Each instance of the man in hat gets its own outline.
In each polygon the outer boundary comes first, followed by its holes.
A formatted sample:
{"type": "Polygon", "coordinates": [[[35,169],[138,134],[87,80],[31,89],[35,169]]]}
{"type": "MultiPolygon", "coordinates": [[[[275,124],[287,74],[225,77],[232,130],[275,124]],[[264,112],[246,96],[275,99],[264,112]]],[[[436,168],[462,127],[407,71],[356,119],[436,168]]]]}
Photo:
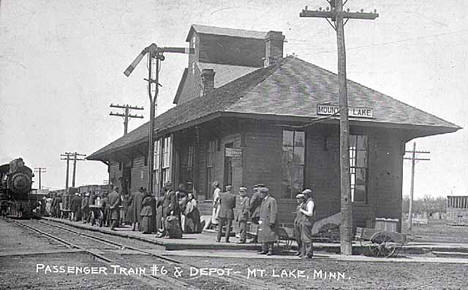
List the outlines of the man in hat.
{"type": "Polygon", "coordinates": [[[258,184],[253,186],[253,190],[254,192],[250,199],[249,204],[250,215],[252,223],[256,225],[256,234],[252,241],[250,242],[255,243],[257,243],[258,239],[258,231],[259,227],[258,224],[260,216],[260,206],[262,202],[262,198],[260,193],[258,189],[266,186],[263,184],[258,184]]]}
{"type": "Polygon", "coordinates": [[[297,208],[296,209],[296,216],[294,220],[294,237],[297,243],[298,247],[298,248],[296,255],[301,257],[302,253],[302,244],[301,229],[303,222],[304,216],[302,212],[301,213],[302,206],[305,202],[305,198],[304,194],[300,193],[296,195],[297,208]]]}
{"type": "Polygon", "coordinates": [[[140,189],[136,191],[132,192],[132,193],[128,201],[129,203],[129,221],[132,225],[132,231],[135,231],[136,227],[139,231],[141,228],[141,215],[140,215],[142,207],[142,201],[144,197],[144,191],[142,187],[140,187],[140,189]]]}
{"type": "Polygon", "coordinates": [[[262,243],[262,249],[260,254],[272,255],[274,243],[278,240],[278,235],[277,204],[276,199],[272,197],[270,193],[268,188],[264,187],[259,188],[260,194],[263,199],[260,208],[260,213],[259,226],[260,224],[258,239],[259,242],[262,243]]]}
{"type": "Polygon", "coordinates": [[[79,217],[79,214],[81,207],[82,200],[80,194],[77,192],[76,192],[74,197],[72,198],[70,207],[72,215],[71,217],[73,221],[78,221],[79,217]]]}
{"type": "Polygon", "coordinates": [[[232,222],[234,218],[234,213],[233,209],[235,208],[236,204],[236,197],[231,191],[233,186],[230,185],[226,185],[226,192],[221,193],[219,198],[220,208],[218,216],[219,220],[219,225],[217,238],[217,242],[220,242],[221,239],[223,226],[227,227],[226,228],[226,243],[229,243],[230,234],[231,232],[232,222]]]}
{"type": "Polygon", "coordinates": [[[305,258],[312,258],[313,254],[312,234],[312,230],[314,222],[315,210],[315,204],[312,197],[312,190],[306,188],[302,193],[305,197],[306,201],[302,205],[300,210],[304,217],[302,221],[301,234],[302,250],[301,255],[305,258]]]}
{"type": "Polygon", "coordinates": [[[83,223],[85,223],[89,221],[89,194],[90,193],[86,192],[83,197],[81,205],[82,219],[83,223]]]}
{"type": "Polygon", "coordinates": [[[113,191],[108,195],[108,199],[110,207],[111,230],[114,230],[118,223],[119,219],[119,214],[120,208],[119,208],[121,200],[118,187],[114,187],[113,191]]]}
{"type": "Polygon", "coordinates": [[[240,238],[239,243],[245,243],[246,241],[246,237],[247,223],[249,216],[250,213],[249,208],[249,198],[247,195],[247,188],[245,187],[240,187],[239,189],[240,201],[240,211],[238,212],[237,219],[238,224],[239,222],[240,238]]]}

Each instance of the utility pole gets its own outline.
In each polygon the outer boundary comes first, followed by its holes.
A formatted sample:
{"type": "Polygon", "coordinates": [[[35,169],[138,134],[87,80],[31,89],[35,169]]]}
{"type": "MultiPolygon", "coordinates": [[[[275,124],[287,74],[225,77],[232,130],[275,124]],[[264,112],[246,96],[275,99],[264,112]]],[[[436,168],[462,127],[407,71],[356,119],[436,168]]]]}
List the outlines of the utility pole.
{"type": "Polygon", "coordinates": [[[164,53],[180,53],[185,54],[194,53],[194,48],[168,47],[158,47],[155,43],[151,43],[148,47],[144,48],[141,52],[123,73],[128,77],[132,73],[135,68],[141,61],[145,55],[147,55],[148,63],[148,78],[144,80],[148,81],[148,94],[150,102],[150,116],[148,138],[148,191],[153,195],[153,169],[154,147],[154,123],[156,103],[158,95],[160,83],[159,82],[159,74],[161,62],[165,60],[164,53]]]}
{"type": "Polygon", "coordinates": [[[119,108],[124,109],[124,113],[115,113],[111,111],[109,115],[112,116],[116,116],[123,117],[124,119],[124,137],[128,132],[128,124],[129,118],[138,118],[142,119],[144,117],[141,115],[130,114],[130,110],[144,110],[144,108],[142,107],[132,106],[128,104],[123,105],[115,104],[117,105],[111,104],[110,107],[113,108],[119,108]]]}
{"type": "Polygon", "coordinates": [[[362,9],[360,12],[349,12],[349,8],[346,12],[343,9],[343,0],[327,0],[330,6],[324,12],[321,7],[319,10],[312,11],[305,7],[300,14],[301,17],[325,18],[330,25],[335,29],[337,36],[338,68],[339,99],[340,115],[340,163],[341,197],[341,222],[340,231],[341,253],[345,255],[352,255],[352,205],[350,185],[349,136],[348,104],[347,93],[346,62],[345,40],[344,33],[344,26],[349,19],[361,19],[374,20],[379,16],[374,9],[374,13],[364,13],[362,9]]]}
{"type": "Polygon", "coordinates": [[[74,154],[70,152],[66,152],[60,155],[62,157],[61,160],[65,160],[67,161],[66,164],[66,184],[65,188],[66,192],[68,192],[69,182],[69,165],[70,157],[74,154]]]}
{"type": "Polygon", "coordinates": [[[36,169],[35,167],[35,172],[38,172],[39,174],[39,189],[42,189],[42,185],[41,178],[42,173],[46,173],[46,168],[38,167],[36,169]]]}
{"type": "Polygon", "coordinates": [[[413,145],[413,150],[411,151],[405,151],[405,153],[410,153],[412,157],[404,157],[404,160],[411,160],[412,167],[411,168],[411,180],[410,195],[409,208],[408,221],[409,231],[413,230],[412,229],[412,212],[414,193],[414,189],[415,169],[415,165],[416,161],[428,161],[431,159],[429,158],[418,158],[417,159],[416,154],[430,154],[430,152],[428,151],[416,151],[416,142],[414,142],[413,145]]]}
{"type": "Polygon", "coordinates": [[[86,154],[82,154],[75,152],[73,154],[74,159],[73,160],[73,174],[72,183],[72,187],[75,187],[76,169],[76,162],[79,161],[84,161],[85,159],[79,157],[83,157],[87,155],[86,154]]]}

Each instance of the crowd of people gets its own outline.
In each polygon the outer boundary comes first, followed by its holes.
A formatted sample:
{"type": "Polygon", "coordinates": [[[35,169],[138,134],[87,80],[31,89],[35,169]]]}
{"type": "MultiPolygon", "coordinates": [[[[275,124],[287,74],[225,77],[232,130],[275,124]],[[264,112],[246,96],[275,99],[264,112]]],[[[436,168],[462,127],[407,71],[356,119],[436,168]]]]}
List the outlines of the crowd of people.
{"type": "MultiPolygon", "coordinates": [[[[157,199],[143,188],[128,194],[123,194],[119,188],[115,186],[109,194],[105,192],[97,194],[93,192],[81,193],[75,193],[70,202],[69,218],[74,221],[80,221],[94,225],[96,221],[100,226],[107,226],[114,230],[119,227],[129,226],[134,231],[140,231],[145,234],[155,233],[157,238],[182,238],[183,233],[200,233],[203,229],[211,228],[217,231],[216,242],[221,242],[222,237],[225,237],[225,242],[229,244],[234,221],[239,229],[239,244],[247,243],[248,231],[252,237],[249,243],[260,243],[262,246],[260,254],[273,255],[274,247],[279,238],[278,232],[279,227],[277,202],[266,185],[260,184],[255,185],[249,194],[247,187],[239,187],[239,198],[232,191],[232,186],[228,184],[223,192],[218,181],[213,182],[213,206],[211,218],[206,225],[202,223],[197,201],[193,193],[187,191],[185,183],[179,184],[175,190],[171,183],[166,183],[162,189],[161,197],[157,199]],[[235,213],[237,200],[239,200],[239,205],[235,213]]],[[[297,202],[296,216],[294,220],[294,236],[298,245],[297,255],[306,258],[313,257],[312,230],[316,207],[311,189],[306,189],[301,193],[297,194],[296,198],[297,202]]],[[[47,211],[54,217],[63,217],[62,197],[58,195],[48,199],[44,202],[47,211]]]]}
{"type": "MultiPolygon", "coordinates": [[[[223,235],[225,235],[225,242],[229,243],[233,221],[238,222],[239,232],[239,239],[238,243],[247,243],[247,225],[251,224],[251,230],[255,229],[251,243],[262,243],[260,254],[273,255],[274,247],[279,238],[278,232],[279,228],[277,201],[272,195],[269,189],[263,184],[257,184],[252,189],[252,194],[248,194],[246,187],[239,187],[240,205],[236,216],[234,216],[234,209],[236,206],[236,196],[232,192],[232,188],[230,185],[226,186],[226,191],[222,192],[218,181],[213,182],[213,209],[211,221],[211,225],[217,228],[218,232],[216,241],[220,242],[223,235]]],[[[298,245],[297,255],[304,258],[312,258],[313,254],[312,234],[315,212],[315,205],[311,189],[306,189],[296,196],[297,202],[296,216],[294,222],[294,236],[298,245]]]]}
{"type": "Polygon", "coordinates": [[[71,198],[68,206],[64,206],[63,196],[57,195],[46,200],[44,204],[51,203],[46,207],[45,214],[54,217],[65,217],[71,220],[111,227],[112,231],[119,227],[130,226],[133,231],[140,231],[146,234],[156,233],[157,237],[176,238],[181,238],[183,233],[200,233],[203,227],[200,221],[200,214],[197,201],[192,193],[187,191],[185,184],[179,184],[176,191],[169,182],[163,187],[161,199],[157,199],[142,187],[138,190],[127,194],[122,193],[119,187],[114,186],[110,193],[104,192],[100,193],[88,192],[82,193],[76,192],[71,198]]]}

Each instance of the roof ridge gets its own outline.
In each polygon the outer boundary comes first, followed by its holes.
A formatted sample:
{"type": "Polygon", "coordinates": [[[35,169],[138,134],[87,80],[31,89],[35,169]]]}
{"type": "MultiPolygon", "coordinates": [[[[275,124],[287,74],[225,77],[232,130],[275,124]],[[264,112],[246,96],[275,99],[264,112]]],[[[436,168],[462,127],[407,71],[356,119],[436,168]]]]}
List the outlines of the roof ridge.
{"type": "Polygon", "coordinates": [[[229,27],[224,27],[211,25],[199,24],[193,24],[190,26],[195,27],[211,28],[227,30],[237,31],[241,32],[242,31],[250,32],[263,33],[267,34],[267,31],[254,30],[250,29],[233,28],[229,27]]]}
{"type": "MultiPolygon", "coordinates": [[[[423,110],[411,105],[397,99],[387,94],[378,91],[360,83],[347,78],[347,81],[353,84],[354,85],[362,87],[372,92],[378,93],[379,94],[396,102],[409,107],[425,114],[427,114],[439,120],[447,123],[460,129],[463,128],[451,122],[445,120],[431,113],[429,113],[423,110]]],[[[294,58],[307,64],[315,67],[330,74],[337,76],[337,73],[335,73],[329,70],[314,64],[301,59],[297,57],[294,57],[294,58]]]]}

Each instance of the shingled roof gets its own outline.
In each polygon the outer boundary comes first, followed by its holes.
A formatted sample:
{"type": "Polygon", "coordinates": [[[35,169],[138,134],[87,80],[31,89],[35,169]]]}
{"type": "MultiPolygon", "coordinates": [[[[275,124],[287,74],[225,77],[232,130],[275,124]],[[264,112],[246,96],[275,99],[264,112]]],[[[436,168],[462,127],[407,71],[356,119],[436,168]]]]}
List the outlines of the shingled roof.
{"type": "MultiPolygon", "coordinates": [[[[317,105],[326,103],[337,104],[338,83],[336,74],[295,57],[286,57],[279,64],[265,68],[260,68],[214,90],[210,94],[190,100],[174,107],[159,116],[155,120],[155,128],[160,131],[175,130],[184,126],[188,126],[221,116],[225,113],[239,115],[278,116],[304,117],[304,121],[317,119],[317,105]]],[[[353,118],[349,119],[358,122],[371,122],[377,125],[391,125],[395,127],[418,126],[434,131],[433,134],[447,133],[457,131],[461,127],[401,102],[388,96],[352,81],[348,81],[348,91],[349,107],[366,107],[373,108],[374,116],[373,120],[353,118]]],[[[143,125],[92,154],[86,159],[101,160],[109,153],[113,151],[128,148],[147,141],[148,129],[148,123],[143,125]]]]}

